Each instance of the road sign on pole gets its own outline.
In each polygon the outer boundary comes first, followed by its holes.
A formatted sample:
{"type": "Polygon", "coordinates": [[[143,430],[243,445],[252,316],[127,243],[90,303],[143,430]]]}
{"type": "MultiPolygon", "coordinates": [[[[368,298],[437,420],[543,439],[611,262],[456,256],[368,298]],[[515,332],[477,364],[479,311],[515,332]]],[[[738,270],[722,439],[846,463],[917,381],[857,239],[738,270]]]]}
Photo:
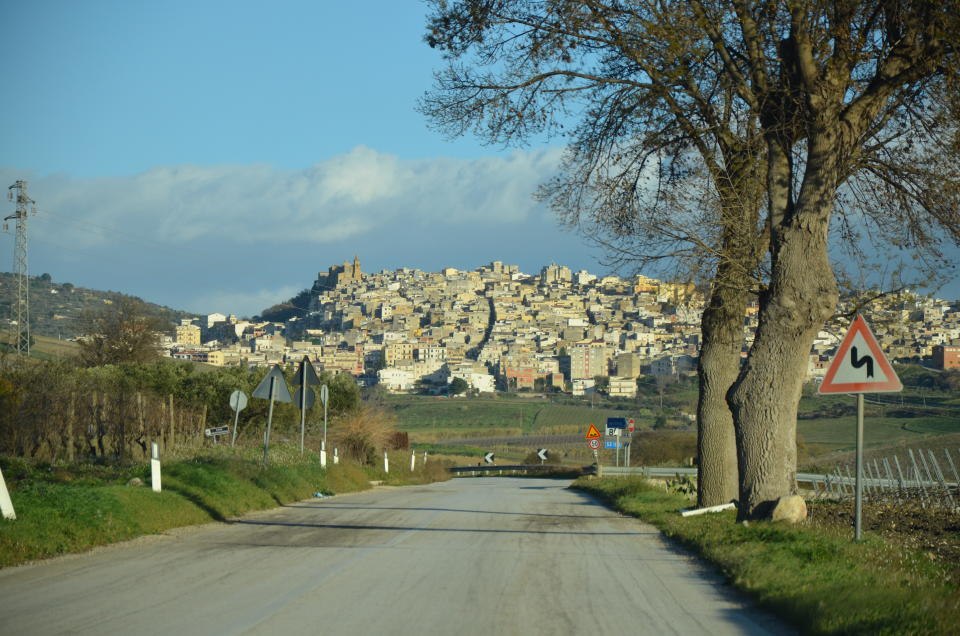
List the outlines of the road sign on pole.
{"type": "Polygon", "coordinates": [[[293,402],[281,370],[278,366],[274,366],[258,385],[252,395],[257,398],[269,400],[269,406],[267,424],[264,437],[264,466],[268,465],[269,457],[269,442],[272,422],[273,406],[275,401],[293,402]]]}
{"type": "Polygon", "coordinates": [[[627,422],[626,418],[615,417],[607,418],[607,428],[622,429],[627,427],[627,422]]]}
{"type": "Polygon", "coordinates": [[[591,440],[594,439],[598,439],[603,438],[599,431],[594,424],[590,424],[588,431],[585,436],[585,439],[591,440]]]}
{"type": "Polygon", "coordinates": [[[600,438],[596,438],[588,440],[589,447],[595,451],[600,448],[601,442],[600,438]]]}
{"type": "Polygon", "coordinates": [[[855,458],[855,509],[854,540],[860,541],[862,528],[862,485],[864,433],[863,429],[864,407],[864,392],[902,392],[902,384],[883,352],[863,317],[857,315],[841,344],[818,390],[820,394],[857,393],[856,453],[855,458]]]}
{"type": "Polygon", "coordinates": [[[483,457],[485,463],[492,464],[494,461],[495,454],[492,452],[488,452],[484,455],[484,459],[483,457]]]}
{"type": "Polygon", "coordinates": [[[539,458],[542,462],[546,460],[548,455],[548,450],[544,448],[540,448],[539,450],[538,448],[537,454],[539,458]]]}

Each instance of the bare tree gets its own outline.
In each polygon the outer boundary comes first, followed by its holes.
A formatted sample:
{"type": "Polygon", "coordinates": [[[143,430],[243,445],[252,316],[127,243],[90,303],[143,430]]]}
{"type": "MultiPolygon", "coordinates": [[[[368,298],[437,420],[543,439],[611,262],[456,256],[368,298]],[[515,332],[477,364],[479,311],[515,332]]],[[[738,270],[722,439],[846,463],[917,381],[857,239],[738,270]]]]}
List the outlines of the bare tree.
{"type": "MultiPolygon", "coordinates": [[[[471,131],[494,143],[522,142],[536,132],[559,132],[573,112],[581,117],[561,175],[541,192],[616,256],[642,263],[681,258],[689,265],[705,264],[712,275],[712,298],[703,323],[705,345],[700,366],[702,412],[719,412],[708,404],[724,393],[735,421],[741,517],[762,516],[779,496],[794,492],[796,407],[813,336],[836,306],[837,290],[827,250],[831,219],[841,228],[865,228],[936,258],[942,234],[957,237],[958,175],[943,158],[956,156],[958,6],[953,1],[936,7],[907,2],[747,2],[728,0],[676,2],[485,0],[481,2],[436,2],[427,41],[446,52],[449,62],[421,107],[438,127],[453,135],[471,131]],[[736,383],[730,387],[733,353],[739,363],[739,325],[748,291],[760,292],[759,333],[736,383]],[[706,178],[708,197],[690,196],[698,175],[706,178]],[[766,205],[766,218],[758,224],[760,207],[766,205]]],[[[720,422],[716,441],[701,419],[701,486],[714,489],[707,499],[724,498],[729,436],[720,422]]]]}

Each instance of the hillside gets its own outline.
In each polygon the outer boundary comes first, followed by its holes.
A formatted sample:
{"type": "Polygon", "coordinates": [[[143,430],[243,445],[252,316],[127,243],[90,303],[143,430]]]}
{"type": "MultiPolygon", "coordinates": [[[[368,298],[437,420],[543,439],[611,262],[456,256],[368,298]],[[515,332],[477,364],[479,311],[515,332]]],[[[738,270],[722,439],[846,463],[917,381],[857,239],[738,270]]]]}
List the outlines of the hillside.
{"type": "MultiPolygon", "coordinates": [[[[30,278],[30,301],[31,333],[36,336],[45,336],[55,339],[70,339],[79,335],[79,319],[84,311],[98,309],[107,301],[127,295],[111,291],[104,291],[75,286],[68,282],[54,282],[48,273],[30,278]]],[[[16,291],[14,274],[0,271],[0,329],[8,329],[13,312],[12,307],[16,291]]],[[[181,318],[193,316],[192,314],[144,301],[151,312],[172,325],[181,318]]]]}

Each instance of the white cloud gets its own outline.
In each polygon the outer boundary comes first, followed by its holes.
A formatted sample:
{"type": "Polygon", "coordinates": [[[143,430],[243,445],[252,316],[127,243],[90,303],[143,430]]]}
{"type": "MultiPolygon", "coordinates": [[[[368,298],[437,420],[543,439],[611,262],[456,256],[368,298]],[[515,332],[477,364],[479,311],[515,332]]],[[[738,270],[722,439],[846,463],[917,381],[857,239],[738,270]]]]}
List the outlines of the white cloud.
{"type": "Polygon", "coordinates": [[[332,243],[360,237],[392,223],[432,226],[480,225],[484,227],[525,221],[537,206],[530,194],[558,167],[560,150],[517,151],[509,156],[466,160],[444,158],[407,160],[360,146],[348,153],[297,171],[280,170],[264,164],[204,166],[189,165],[158,167],[130,177],[79,179],[60,175],[36,177],[17,175],[5,168],[8,180],[28,178],[32,196],[51,214],[37,218],[38,228],[47,224],[51,231],[62,230],[63,221],[100,228],[104,231],[84,231],[70,238],[79,247],[110,242],[110,230],[168,244],[213,240],[246,245],[266,241],[332,243]]]}
{"type": "Polygon", "coordinates": [[[62,175],[34,175],[0,167],[0,184],[26,178],[41,213],[30,219],[30,272],[48,272],[59,282],[128,293],[169,306],[202,313],[217,312],[253,315],[311,285],[317,273],[358,254],[367,272],[411,266],[435,272],[446,266],[471,269],[495,259],[519,265],[526,271],[536,271],[544,264],[561,261],[576,268],[591,264],[578,238],[560,231],[551,212],[533,200],[531,193],[557,170],[561,150],[517,151],[508,156],[467,160],[442,158],[407,160],[359,146],[347,154],[298,170],[281,170],[267,164],[157,167],[133,176],[85,179],[62,175]]]}

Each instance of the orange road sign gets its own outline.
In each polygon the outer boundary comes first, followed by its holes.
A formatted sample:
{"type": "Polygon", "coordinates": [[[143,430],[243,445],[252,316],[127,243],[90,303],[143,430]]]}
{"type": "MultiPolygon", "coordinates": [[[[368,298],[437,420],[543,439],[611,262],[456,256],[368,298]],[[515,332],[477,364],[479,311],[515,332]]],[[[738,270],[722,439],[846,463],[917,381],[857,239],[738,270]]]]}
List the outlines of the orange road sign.
{"type": "Polygon", "coordinates": [[[590,424],[588,431],[585,436],[585,439],[591,440],[592,439],[601,439],[602,435],[601,434],[594,424],[590,424]]]}

